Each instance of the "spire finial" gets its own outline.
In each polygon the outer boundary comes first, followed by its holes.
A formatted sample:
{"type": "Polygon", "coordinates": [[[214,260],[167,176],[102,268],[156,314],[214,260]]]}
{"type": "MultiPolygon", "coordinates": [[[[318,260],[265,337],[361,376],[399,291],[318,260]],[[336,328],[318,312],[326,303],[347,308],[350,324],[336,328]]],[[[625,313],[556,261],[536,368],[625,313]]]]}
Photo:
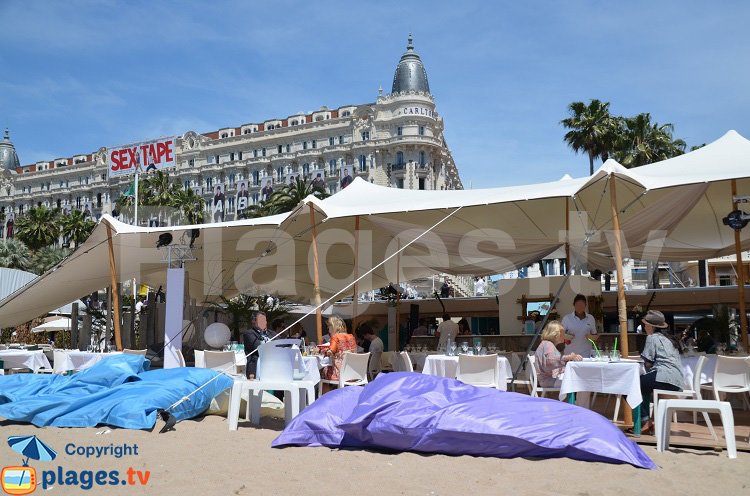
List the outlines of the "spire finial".
{"type": "Polygon", "coordinates": [[[383,95],[383,90],[384,92],[382,85],[380,85],[378,91],[378,95],[381,96],[383,95]]]}
{"type": "Polygon", "coordinates": [[[4,133],[4,139],[5,141],[9,141],[9,130],[6,126],[4,133]]]}
{"type": "Polygon", "coordinates": [[[414,48],[413,41],[413,37],[411,31],[408,36],[407,50],[413,50],[414,48]]]}

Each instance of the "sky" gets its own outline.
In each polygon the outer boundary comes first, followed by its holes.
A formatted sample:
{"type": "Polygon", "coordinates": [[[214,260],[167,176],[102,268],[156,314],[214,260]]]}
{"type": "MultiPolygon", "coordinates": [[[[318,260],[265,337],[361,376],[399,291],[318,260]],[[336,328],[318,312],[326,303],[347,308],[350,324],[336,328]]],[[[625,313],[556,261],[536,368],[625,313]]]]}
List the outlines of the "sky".
{"type": "Polygon", "coordinates": [[[409,31],[424,62],[439,114],[444,118],[445,134],[465,188],[505,186],[560,179],[565,173],[578,178],[588,173],[588,159],[567,149],[559,121],[567,116],[568,103],[596,98],[610,102],[613,115],[630,115],[649,111],[656,122],[675,124],[675,135],[694,145],[711,142],[732,128],[750,139],[750,2],[742,1],[510,1],[276,1],[22,1],[0,0],[0,127],[8,127],[22,164],[92,152],[102,147],[192,131],[204,132],[342,105],[375,102],[379,86],[388,92],[409,31]]]}

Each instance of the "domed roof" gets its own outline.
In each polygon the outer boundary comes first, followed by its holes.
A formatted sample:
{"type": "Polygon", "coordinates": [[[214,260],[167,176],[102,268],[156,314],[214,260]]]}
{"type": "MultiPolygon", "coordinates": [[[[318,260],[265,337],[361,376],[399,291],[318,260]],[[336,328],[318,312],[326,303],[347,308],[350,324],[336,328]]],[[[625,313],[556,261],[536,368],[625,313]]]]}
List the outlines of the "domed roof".
{"type": "Polygon", "coordinates": [[[413,39],[410,32],[408,39],[407,50],[402,56],[396,69],[394,76],[392,88],[392,94],[402,93],[412,91],[430,93],[426,71],[420,57],[414,50],[413,39]]]}
{"type": "Polygon", "coordinates": [[[10,140],[8,130],[6,127],[3,140],[0,143],[0,170],[7,170],[15,172],[17,168],[21,166],[14,146],[10,140]]]}

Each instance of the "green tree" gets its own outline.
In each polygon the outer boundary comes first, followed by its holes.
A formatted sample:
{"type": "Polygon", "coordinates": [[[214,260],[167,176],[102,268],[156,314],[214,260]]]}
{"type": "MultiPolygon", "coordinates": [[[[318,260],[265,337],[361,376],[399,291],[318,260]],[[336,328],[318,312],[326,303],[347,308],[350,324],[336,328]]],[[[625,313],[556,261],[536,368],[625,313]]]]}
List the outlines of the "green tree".
{"type": "Polygon", "coordinates": [[[33,254],[31,258],[32,262],[31,271],[38,274],[43,274],[54,267],[70,254],[70,250],[63,248],[59,248],[48,246],[40,249],[33,254]]]}
{"type": "Polygon", "coordinates": [[[564,137],[564,141],[577,153],[586,153],[589,159],[590,175],[594,173],[594,162],[596,158],[607,159],[615,144],[619,133],[620,123],[618,119],[610,115],[608,102],[592,99],[588,105],[583,102],[572,102],[568,107],[569,117],[559,122],[568,130],[564,137]]]}
{"type": "Polygon", "coordinates": [[[186,189],[182,188],[177,190],[172,198],[171,206],[178,210],[182,217],[186,219],[188,224],[198,224],[203,223],[205,211],[205,200],[191,188],[186,189]]]}
{"type": "Polygon", "coordinates": [[[60,236],[60,227],[58,221],[58,211],[42,206],[32,208],[24,215],[18,217],[16,221],[16,236],[28,246],[32,251],[36,251],[46,246],[50,246],[57,242],[60,236]]]}
{"type": "Polygon", "coordinates": [[[615,155],[618,161],[625,167],[632,168],[674,157],[683,154],[686,148],[686,143],[682,140],[673,138],[674,127],[671,123],[661,124],[651,121],[650,113],[642,113],[632,117],[623,118],[623,127],[615,155]]]}
{"type": "Polygon", "coordinates": [[[255,217],[285,213],[291,211],[296,207],[306,198],[311,195],[321,199],[326,199],[329,195],[323,191],[312,186],[312,184],[298,177],[293,184],[286,184],[280,189],[274,192],[268,200],[260,203],[259,205],[251,206],[249,210],[248,216],[255,217]]]}
{"type": "Polygon", "coordinates": [[[143,195],[139,190],[139,196],[141,196],[141,202],[143,205],[156,206],[170,206],[174,196],[180,188],[175,183],[170,181],[168,174],[162,171],[149,173],[139,186],[143,188],[143,195]]]}
{"type": "Polygon", "coordinates": [[[28,247],[21,241],[15,238],[10,238],[0,243],[0,267],[12,268],[22,270],[26,270],[31,266],[32,254],[28,247]]]}
{"type": "Polygon", "coordinates": [[[245,328],[249,327],[254,312],[261,311],[266,314],[269,327],[275,319],[282,318],[288,315],[290,308],[288,304],[283,301],[275,299],[273,304],[269,304],[267,296],[261,296],[241,294],[233,298],[220,297],[220,302],[216,303],[211,306],[211,310],[220,313],[230,316],[230,322],[229,326],[232,333],[232,340],[239,341],[241,331],[245,328]]]}
{"type": "Polygon", "coordinates": [[[96,226],[96,222],[84,215],[84,213],[76,209],[67,215],[63,215],[60,222],[63,237],[67,240],[74,242],[76,247],[86,240],[96,226]]]}

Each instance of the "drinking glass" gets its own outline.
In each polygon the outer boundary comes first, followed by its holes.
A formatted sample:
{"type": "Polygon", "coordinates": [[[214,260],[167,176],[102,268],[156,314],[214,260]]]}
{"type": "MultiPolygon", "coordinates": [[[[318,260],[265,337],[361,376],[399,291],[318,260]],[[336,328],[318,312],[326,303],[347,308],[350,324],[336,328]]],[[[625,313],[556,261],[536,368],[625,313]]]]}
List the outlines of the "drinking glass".
{"type": "Polygon", "coordinates": [[[474,349],[474,355],[479,356],[482,348],[481,345],[482,344],[476,344],[475,342],[474,349]]]}
{"type": "Polygon", "coordinates": [[[469,348],[468,342],[464,341],[465,342],[461,342],[461,350],[463,353],[467,353],[469,348]]]}
{"type": "Polygon", "coordinates": [[[620,360],[620,351],[618,350],[612,350],[610,354],[610,361],[613,362],[619,362],[620,360]]]}

